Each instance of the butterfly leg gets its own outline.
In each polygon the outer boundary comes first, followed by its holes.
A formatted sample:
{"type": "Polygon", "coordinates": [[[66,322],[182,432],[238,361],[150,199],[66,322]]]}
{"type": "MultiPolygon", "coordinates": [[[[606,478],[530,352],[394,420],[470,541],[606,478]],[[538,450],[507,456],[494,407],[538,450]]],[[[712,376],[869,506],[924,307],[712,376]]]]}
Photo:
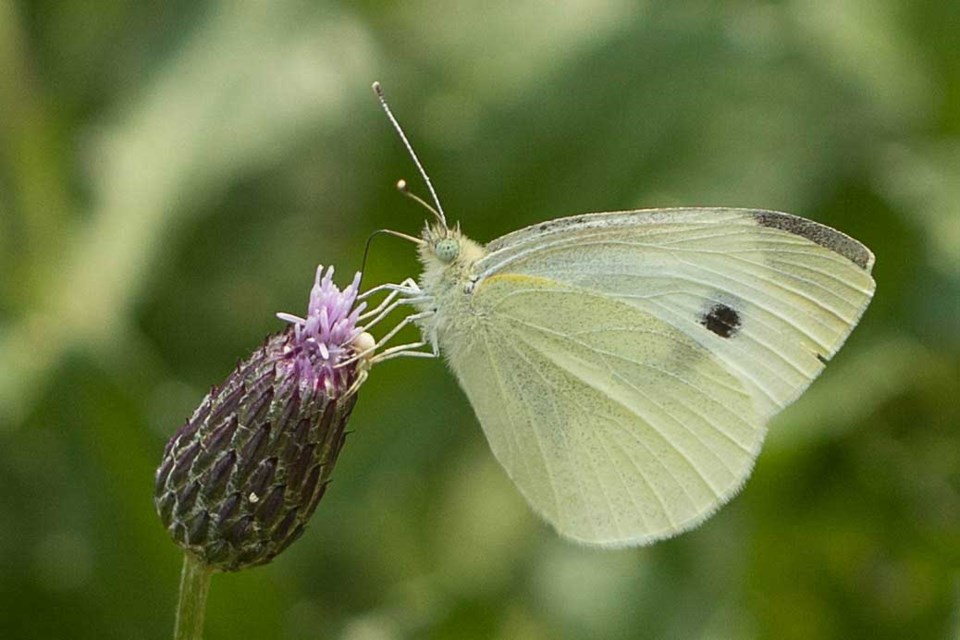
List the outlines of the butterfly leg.
{"type": "Polygon", "coordinates": [[[380,322],[401,305],[408,304],[417,304],[426,300],[416,282],[412,278],[408,278],[397,285],[392,283],[378,286],[371,289],[358,296],[358,299],[365,299],[376,293],[388,291],[388,295],[374,308],[360,315],[358,319],[362,321],[366,330],[380,322]],[[399,300],[395,298],[402,296],[399,300]]]}
{"type": "Polygon", "coordinates": [[[369,373],[368,368],[364,367],[359,372],[355,380],[347,390],[344,395],[344,397],[349,397],[357,392],[357,391],[367,379],[369,373]]]}
{"type": "Polygon", "coordinates": [[[400,294],[413,295],[421,294],[421,290],[413,278],[408,278],[399,284],[389,283],[374,287],[362,293],[358,297],[359,300],[364,300],[377,293],[384,291],[395,292],[400,294]]]}
{"type": "MultiPolygon", "coordinates": [[[[391,347],[375,355],[371,360],[371,364],[385,361],[398,357],[435,358],[439,356],[438,344],[434,341],[421,340],[416,342],[391,347]],[[430,346],[430,351],[417,351],[424,346],[430,346]]],[[[394,335],[407,324],[434,315],[435,311],[431,310],[408,316],[390,333],[382,340],[381,344],[394,335]]]]}
{"type": "Polygon", "coordinates": [[[385,350],[372,359],[372,363],[377,363],[399,357],[435,358],[439,356],[439,352],[435,344],[425,341],[419,341],[419,342],[396,346],[385,350]],[[418,351],[417,349],[429,345],[431,346],[431,350],[427,351],[418,351]]]}
{"type": "Polygon", "coordinates": [[[357,319],[361,321],[378,314],[391,303],[393,302],[395,298],[399,295],[399,291],[391,291],[383,300],[379,305],[361,314],[357,319]]]}
{"type": "Polygon", "coordinates": [[[397,285],[386,285],[375,287],[361,294],[358,298],[365,300],[369,298],[373,294],[388,290],[388,294],[378,306],[360,315],[358,319],[363,320],[379,313],[395,299],[399,295],[402,293],[409,296],[418,294],[420,290],[416,282],[412,278],[408,278],[397,285]],[[391,289],[384,289],[384,286],[389,286],[391,289]]]}
{"type": "MultiPolygon", "coordinates": [[[[436,313],[431,310],[406,316],[372,346],[336,364],[337,368],[349,365],[361,359],[366,359],[373,354],[406,327],[412,323],[436,313]]],[[[410,350],[425,345],[421,342],[391,348],[370,358],[371,362],[377,362],[376,358],[389,352],[394,353],[402,349],[410,350]]],[[[365,330],[369,328],[370,324],[364,327],[365,330]]]]}
{"type": "Polygon", "coordinates": [[[407,304],[411,305],[427,301],[427,297],[419,296],[421,297],[408,297],[393,301],[380,311],[376,317],[364,323],[364,329],[367,330],[377,324],[385,318],[392,312],[401,305],[407,304]]]}

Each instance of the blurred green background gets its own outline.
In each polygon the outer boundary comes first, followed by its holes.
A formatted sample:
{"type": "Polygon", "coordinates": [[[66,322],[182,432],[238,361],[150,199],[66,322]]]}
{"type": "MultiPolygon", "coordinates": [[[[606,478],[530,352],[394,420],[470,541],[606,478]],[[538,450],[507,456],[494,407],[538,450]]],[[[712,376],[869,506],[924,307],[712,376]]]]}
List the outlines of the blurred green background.
{"type": "MultiPolygon", "coordinates": [[[[336,264],[343,285],[358,267],[367,235],[381,226],[416,234],[425,214],[393,189],[402,176],[427,195],[368,87],[379,78],[438,187],[449,216],[480,242],[536,221],[588,211],[679,205],[749,206],[789,211],[839,227],[876,252],[877,297],[845,348],[807,394],[773,423],[767,445],[744,492],[703,526],[674,540],[630,551],[591,551],[560,540],[531,513],[494,461],[465,399],[441,362],[401,360],[378,366],[361,394],[334,480],[306,535],[271,566],[213,578],[206,637],[307,639],[956,638],[960,632],[960,3],[955,0],[834,0],[639,2],[626,0],[407,2],[0,0],[0,638],[169,638],[181,557],[153,512],[152,477],[164,443],[209,389],[280,324],[274,311],[303,312],[316,263],[336,264]]],[[[383,237],[374,242],[365,283],[394,282],[418,273],[413,249],[383,237]]]]}

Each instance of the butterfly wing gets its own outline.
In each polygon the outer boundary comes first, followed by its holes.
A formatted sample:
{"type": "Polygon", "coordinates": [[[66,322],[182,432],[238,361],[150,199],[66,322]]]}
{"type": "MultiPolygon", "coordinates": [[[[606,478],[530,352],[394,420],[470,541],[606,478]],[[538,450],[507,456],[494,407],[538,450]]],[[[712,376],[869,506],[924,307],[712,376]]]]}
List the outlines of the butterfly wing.
{"type": "Polygon", "coordinates": [[[477,264],[480,280],[493,274],[510,273],[541,277],[611,297],[642,310],[683,331],[715,355],[749,390],[759,417],[767,419],[789,404],[816,378],[858,322],[876,288],[870,273],[874,257],[865,246],[836,230],[796,216],[769,211],[734,209],[662,209],[656,210],[594,214],[556,220],[517,231],[488,245],[489,254],[477,264]]]}
{"type": "Polygon", "coordinates": [[[541,278],[498,274],[485,280],[474,292],[473,307],[486,318],[473,329],[470,339],[449,359],[478,416],[493,451],[533,508],[562,534],[585,543],[609,546],[644,544],[695,526],[735,493],[749,473],[763,438],[764,426],[752,408],[750,395],[708,350],[671,325],[627,303],[541,278]]]}
{"type": "Polygon", "coordinates": [[[565,535],[587,543],[617,546],[646,543],[693,527],[731,497],[747,477],[763,439],[765,421],[797,397],[820,372],[860,318],[873,294],[872,255],[861,243],[827,227],[783,213],[733,209],[678,209],[596,214],[563,219],[523,229],[491,243],[488,254],[476,264],[476,282],[470,302],[470,330],[457,332],[456,344],[441,344],[475,409],[496,456],[536,511],[565,535]]]}

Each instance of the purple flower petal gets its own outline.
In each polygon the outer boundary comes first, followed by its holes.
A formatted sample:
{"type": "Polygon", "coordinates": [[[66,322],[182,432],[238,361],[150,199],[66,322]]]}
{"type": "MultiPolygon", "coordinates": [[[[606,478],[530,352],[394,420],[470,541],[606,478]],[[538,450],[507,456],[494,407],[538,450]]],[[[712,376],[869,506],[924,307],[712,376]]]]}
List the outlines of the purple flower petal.
{"type": "Polygon", "coordinates": [[[321,264],[317,269],[308,304],[308,312],[305,318],[285,313],[277,314],[281,319],[293,325],[294,335],[288,355],[291,366],[291,372],[303,386],[321,387],[329,391],[342,390],[348,382],[349,372],[336,366],[352,355],[351,343],[364,330],[358,324],[360,312],[366,307],[365,302],[355,306],[362,274],[358,272],[351,283],[341,291],[332,281],[334,270],[332,266],[325,271],[321,264]]]}

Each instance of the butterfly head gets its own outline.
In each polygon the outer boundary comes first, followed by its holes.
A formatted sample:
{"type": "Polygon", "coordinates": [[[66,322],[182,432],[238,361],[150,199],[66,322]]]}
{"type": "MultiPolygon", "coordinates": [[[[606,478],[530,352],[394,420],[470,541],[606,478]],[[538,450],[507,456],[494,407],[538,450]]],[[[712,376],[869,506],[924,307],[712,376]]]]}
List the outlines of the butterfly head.
{"type": "Polygon", "coordinates": [[[448,274],[456,279],[470,270],[474,262],[484,255],[485,251],[481,246],[468,238],[461,232],[459,224],[449,227],[439,223],[426,225],[421,235],[423,241],[419,248],[421,261],[428,270],[434,272],[438,277],[442,273],[448,274]]]}
{"type": "Polygon", "coordinates": [[[461,254],[464,238],[457,224],[453,229],[440,224],[429,225],[425,227],[421,237],[425,243],[420,251],[427,257],[434,258],[444,265],[454,263],[461,254]]]}

